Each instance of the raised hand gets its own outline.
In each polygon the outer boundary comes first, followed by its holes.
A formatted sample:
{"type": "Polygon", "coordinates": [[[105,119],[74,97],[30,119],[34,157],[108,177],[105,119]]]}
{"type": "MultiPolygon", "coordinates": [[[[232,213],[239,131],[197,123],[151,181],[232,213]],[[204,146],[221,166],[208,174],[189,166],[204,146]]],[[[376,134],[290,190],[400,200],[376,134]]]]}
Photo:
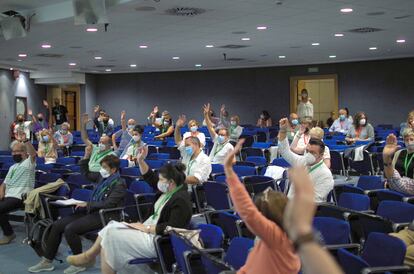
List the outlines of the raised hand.
{"type": "Polygon", "coordinates": [[[206,104],[203,106],[203,109],[204,115],[209,115],[210,111],[210,103],[206,104]]]}
{"type": "Polygon", "coordinates": [[[288,118],[282,118],[281,120],[280,118],[279,125],[280,129],[284,130],[288,130],[287,129],[289,125],[289,121],[288,118]]]}
{"type": "Polygon", "coordinates": [[[299,128],[299,132],[300,134],[304,134],[306,130],[306,126],[305,126],[301,124],[299,128]]]}
{"type": "Polygon", "coordinates": [[[225,115],[226,109],[224,104],[222,104],[220,111],[222,115],[225,115]]]}
{"type": "Polygon", "coordinates": [[[31,116],[33,115],[33,111],[30,109],[28,109],[28,115],[31,116]]]}
{"type": "Polygon", "coordinates": [[[184,115],[180,115],[176,123],[176,126],[181,127],[183,127],[185,125],[186,121],[186,116],[184,115]]]}
{"type": "Polygon", "coordinates": [[[399,146],[398,145],[397,138],[394,134],[390,134],[387,136],[386,143],[386,144],[383,150],[383,156],[387,156],[390,157],[401,147],[399,146]]]}
{"type": "Polygon", "coordinates": [[[123,110],[121,113],[121,120],[125,120],[126,118],[126,112],[123,110]]]}
{"type": "Polygon", "coordinates": [[[47,108],[49,107],[48,102],[45,100],[43,100],[43,106],[47,108]]]}
{"type": "Polygon", "coordinates": [[[82,116],[82,121],[83,125],[87,125],[89,122],[90,121],[91,121],[89,118],[87,113],[84,113],[82,116]]]}
{"type": "Polygon", "coordinates": [[[235,155],[241,150],[242,146],[245,141],[245,139],[240,139],[233,150],[228,153],[224,161],[224,168],[229,171],[233,167],[234,159],[235,155]]]}
{"type": "Polygon", "coordinates": [[[144,161],[146,158],[148,154],[148,147],[146,146],[144,146],[138,150],[138,152],[137,157],[136,157],[138,161],[144,161]]]}
{"type": "Polygon", "coordinates": [[[94,113],[96,113],[100,110],[100,106],[98,105],[97,104],[94,108],[94,113]]]}

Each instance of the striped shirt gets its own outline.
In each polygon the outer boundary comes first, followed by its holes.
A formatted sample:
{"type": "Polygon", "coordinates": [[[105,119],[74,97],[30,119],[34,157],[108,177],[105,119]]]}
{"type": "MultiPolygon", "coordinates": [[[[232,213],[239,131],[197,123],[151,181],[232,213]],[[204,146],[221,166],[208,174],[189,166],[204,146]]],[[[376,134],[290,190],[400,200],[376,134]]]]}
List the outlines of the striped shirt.
{"type": "Polygon", "coordinates": [[[414,195],[414,179],[407,177],[399,175],[401,174],[396,170],[394,168],[394,173],[391,179],[387,180],[387,181],[389,188],[395,191],[410,195],[414,195]]]}
{"type": "Polygon", "coordinates": [[[35,168],[36,164],[32,160],[30,156],[27,159],[19,163],[17,163],[11,166],[7,174],[4,182],[6,186],[5,197],[13,197],[19,199],[21,199],[22,194],[29,192],[34,189],[35,179],[35,168]]]}
{"type": "Polygon", "coordinates": [[[101,168],[100,161],[108,155],[116,155],[112,150],[108,150],[101,152],[98,145],[93,145],[93,149],[89,162],[89,168],[90,172],[99,172],[101,168]]]}

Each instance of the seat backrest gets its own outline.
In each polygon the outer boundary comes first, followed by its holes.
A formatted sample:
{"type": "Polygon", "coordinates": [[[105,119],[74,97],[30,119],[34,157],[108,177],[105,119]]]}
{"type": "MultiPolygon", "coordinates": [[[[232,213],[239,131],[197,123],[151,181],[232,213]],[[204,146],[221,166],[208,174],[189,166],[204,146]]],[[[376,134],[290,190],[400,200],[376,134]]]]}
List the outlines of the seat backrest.
{"type": "Polygon", "coordinates": [[[140,180],[136,180],[131,183],[129,187],[129,190],[135,194],[149,193],[153,193],[154,191],[152,187],[145,181],[140,180]]]}
{"type": "Polygon", "coordinates": [[[56,163],[59,164],[68,165],[72,165],[76,164],[76,159],[72,157],[60,157],[62,158],[57,158],[56,163]]]}
{"type": "Polygon", "coordinates": [[[184,252],[189,251],[191,251],[193,247],[186,241],[180,236],[175,233],[170,233],[170,237],[174,255],[175,257],[177,266],[183,273],[188,274],[188,270],[186,267],[184,256],[184,252]]]}
{"type": "Polygon", "coordinates": [[[355,255],[348,251],[344,249],[339,249],[337,254],[339,263],[346,274],[352,274],[361,273],[362,269],[371,266],[366,262],[360,257],[355,255]]]}
{"type": "Polygon", "coordinates": [[[212,214],[210,218],[212,222],[213,223],[221,227],[223,231],[226,238],[232,239],[239,236],[239,234],[236,223],[236,222],[241,219],[236,215],[228,212],[219,212],[212,214]]]}
{"type": "Polygon", "coordinates": [[[290,167],[290,164],[283,158],[276,158],[272,161],[272,165],[274,165],[287,168],[288,167],[290,167]]]}
{"type": "Polygon", "coordinates": [[[396,201],[381,201],[377,209],[377,215],[390,220],[393,222],[398,223],[406,223],[411,222],[414,218],[414,205],[409,203],[402,202],[396,201]]]}
{"type": "Polygon", "coordinates": [[[212,207],[216,210],[230,209],[231,207],[229,198],[228,193],[228,187],[227,185],[223,183],[213,182],[206,182],[203,184],[205,196],[208,205],[212,207]]]}
{"type": "Polygon", "coordinates": [[[245,160],[245,161],[250,162],[252,162],[256,164],[257,165],[267,165],[267,161],[265,157],[257,156],[247,156],[245,160]]]}
{"type": "Polygon", "coordinates": [[[313,221],[313,225],[315,229],[319,231],[322,235],[325,244],[327,245],[346,244],[350,242],[350,227],[349,223],[343,220],[340,220],[336,218],[328,217],[315,217],[313,221]]]}
{"type": "Polygon", "coordinates": [[[251,195],[260,193],[270,187],[274,190],[275,190],[275,183],[273,178],[265,176],[259,175],[254,175],[252,176],[247,176],[243,177],[243,183],[245,184],[246,188],[251,195]]]}
{"type": "Polygon", "coordinates": [[[370,200],[368,196],[362,194],[352,193],[343,193],[339,195],[338,206],[358,211],[362,211],[369,210],[370,204],[370,200]]]}
{"type": "Polygon", "coordinates": [[[384,183],[381,177],[379,176],[370,176],[364,175],[366,176],[360,176],[358,181],[357,186],[358,187],[364,190],[370,190],[379,189],[383,189],[384,187],[384,183]]]}
{"type": "Polygon", "coordinates": [[[210,173],[215,174],[220,173],[224,173],[224,166],[221,164],[212,164],[212,172],[210,173]]]}
{"type": "Polygon", "coordinates": [[[237,165],[233,167],[233,168],[235,172],[239,177],[243,176],[256,175],[256,168],[248,166],[237,166],[237,165]]]}
{"type": "Polygon", "coordinates": [[[141,173],[138,167],[127,167],[125,168],[121,168],[121,175],[132,176],[141,176],[141,173]]]}
{"type": "Polygon", "coordinates": [[[237,270],[241,268],[245,263],[248,255],[251,249],[253,248],[254,244],[254,240],[248,238],[240,237],[235,237],[231,242],[229,247],[224,258],[224,261],[231,265],[233,268],[237,270]]]}
{"type": "Polygon", "coordinates": [[[378,201],[379,202],[388,200],[397,201],[402,201],[402,200],[406,195],[402,193],[388,189],[384,189],[376,191],[376,197],[378,201]]]}
{"type": "Polygon", "coordinates": [[[197,228],[201,229],[200,236],[203,242],[204,248],[221,248],[223,243],[224,236],[224,232],[223,231],[219,226],[211,224],[199,224],[197,228]]]}
{"type": "Polygon", "coordinates": [[[68,183],[69,183],[81,186],[82,185],[89,184],[93,183],[90,181],[85,177],[81,174],[72,174],[67,177],[65,181],[68,183]]]}
{"type": "Polygon", "coordinates": [[[151,169],[158,169],[162,167],[165,163],[165,161],[163,160],[154,160],[149,159],[145,160],[145,161],[151,169]]]}
{"type": "Polygon", "coordinates": [[[54,182],[62,177],[61,174],[55,173],[40,173],[39,176],[38,181],[42,183],[49,183],[54,182]]]}
{"type": "Polygon", "coordinates": [[[87,202],[88,201],[90,200],[93,191],[88,189],[75,188],[72,193],[71,198],[78,200],[87,202]]]}
{"type": "Polygon", "coordinates": [[[371,267],[390,266],[397,266],[403,264],[406,251],[406,247],[403,241],[398,238],[382,233],[373,232],[369,234],[364,246],[361,256],[371,267]]]}
{"type": "Polygon", "coordinates": [[[165,160],[170,159],[170,154],[168,153],[153,153],[149,155],[148,155],[147,159],[160,160],[165,160]]]}

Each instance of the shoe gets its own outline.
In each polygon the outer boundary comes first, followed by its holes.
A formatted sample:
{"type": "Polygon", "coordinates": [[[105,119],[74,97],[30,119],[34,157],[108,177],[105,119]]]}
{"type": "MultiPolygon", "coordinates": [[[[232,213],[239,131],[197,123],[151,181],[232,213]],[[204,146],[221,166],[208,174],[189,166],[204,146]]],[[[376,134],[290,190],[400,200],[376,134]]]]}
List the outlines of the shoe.
{"type": "Polygon", "coordinates": [[[2,236],[4,237],[0,239],[0,245],[6,245],[10,243],[10,242],[16,238],[16,236],[17,235],[13,234],[9,236],[2,236]]]}
{"type": "Polygon", "coordinates": [[[96,258],[91,258],[86,254],[88,253],[80,253],[82,254],[68,256],[66,260],[69,264],[74,266],[91,267],[95,265],[96,258]]]}
{"type": "Polygon", "coordinates": [[[70,267],[69,265],[69,267],[65,269],[63,273],[66,274],[74,274],[82,272],[86,270],[86,267],[79,267],[71,265],[70,267]]]}
{"type": "Polygon", "coordinates": [[[48,260],[44,258],[42,258],[42,260],[37,264],[29,268],[28,267],[28,271],[32,273],[36,273],[48,271],[53,271],[54,269],[54,265],[48,260]]]}

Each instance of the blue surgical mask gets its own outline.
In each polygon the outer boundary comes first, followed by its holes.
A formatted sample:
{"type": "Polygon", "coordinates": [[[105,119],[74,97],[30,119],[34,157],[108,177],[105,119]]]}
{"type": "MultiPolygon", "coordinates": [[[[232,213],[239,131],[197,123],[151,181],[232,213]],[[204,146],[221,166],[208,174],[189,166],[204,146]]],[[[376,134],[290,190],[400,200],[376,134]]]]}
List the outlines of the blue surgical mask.
{"type": "Polygon", "coordinates": [[[192,146],[186,146],[185,149],[185,151],[188,156],[192,156],[194,152],[192,146]]]}
{"type": "Polygon", "coordinates": [[[100,142],[98,146],[99,148],[99,149],[101,152],[106,150],[106,145],[101,143],[100,142]]]}
{"type": "Polygon", "coordinates": [[[225,141],[225,137],[220,135],[218,135],[217,139],[219,144],[223,144],[225,141]]]}
{"type": "Polygon", "coordinates": [[[344,121],[346,119],[346,115],[340,115],[339,117],[341,121],[344,121]]]}
{"type": "Polygon", "coordinates": [[[128,125],[128,129],[130,130],[134,129],[135,126],[133,125],[128,125]]]}
{"type": "Polygon", "coordinates": [[[195,132],[199,129],[198,128],[197,126],[194,126],[190,127],[190,129],[191,132],[195,132]]]}
{"type": "Polygon", "coordinates": [[[405,143],[405,145],[407,149],[408,152],[410,153],[414,152],[414,143],[405,143]]]}
{"type": "Polygon", "coordinates": [[[49,136],[46,135],[42,137],[42,139],[45,143],[49,141],[49,136]]]}
{"type": "Polygon", "coordinates": [[[298,119],[294,119],[291,121],[294,126],[298,125],[299,123],[298,119]]]}

